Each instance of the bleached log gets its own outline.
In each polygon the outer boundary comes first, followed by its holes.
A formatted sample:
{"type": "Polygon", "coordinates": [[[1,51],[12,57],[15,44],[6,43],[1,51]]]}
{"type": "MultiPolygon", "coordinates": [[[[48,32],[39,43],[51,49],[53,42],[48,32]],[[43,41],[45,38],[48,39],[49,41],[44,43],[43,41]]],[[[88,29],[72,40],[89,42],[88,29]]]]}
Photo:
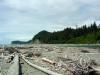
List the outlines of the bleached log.
{"type": "Polygon", "coordinates": [[[50,64],[54,64],[52,65],[57,64],[55,62],[46,58],[42,58],[42,61],[46,62],[50,64]]]}
{"type": "Polygon", "coordinates": [[[59,74],[55,72],[51,71],[41,67],[34,64],[33,64],[24,58],[23,55],[21,55],[22,59],[28,64],[33,67],[49,75],[61,75],[63,74],[59,74]]]}
{"type": "Polygon", "coordinates": [[[17,53],[14,58],[13,63],[10,67],[8,71],[7,75],[19,75],[19,57],[17,53]]]}
{"type": "Polygon", "coordinates": [[[94,67],[92,68],[100,74],[100,67],[94,67]]]}

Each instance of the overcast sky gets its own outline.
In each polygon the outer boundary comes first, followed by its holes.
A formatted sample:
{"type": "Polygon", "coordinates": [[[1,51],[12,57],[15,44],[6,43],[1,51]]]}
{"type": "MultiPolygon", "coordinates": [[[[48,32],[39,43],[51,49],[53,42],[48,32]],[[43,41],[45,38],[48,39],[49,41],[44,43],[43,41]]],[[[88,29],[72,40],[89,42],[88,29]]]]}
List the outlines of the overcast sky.
{"type": "Polygon", "coordinates": [[[0,43],[9,43],[13,40],[19,40],[26,41],[30,39],[37,33],[42,30],[54,31],[61,30],[62,30],[67,27],[76,27],[74,26],[78,24],[78,25],[89,24],[95,21],[98,23],[99,23],[100,17],[100,0],[0,0],[0,43]]]}

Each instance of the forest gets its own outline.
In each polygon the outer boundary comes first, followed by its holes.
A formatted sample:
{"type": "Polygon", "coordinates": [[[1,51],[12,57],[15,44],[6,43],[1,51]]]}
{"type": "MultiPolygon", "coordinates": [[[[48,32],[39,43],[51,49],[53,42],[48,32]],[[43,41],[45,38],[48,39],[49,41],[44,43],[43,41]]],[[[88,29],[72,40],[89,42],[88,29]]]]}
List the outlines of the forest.
{"type": "MultiPolygon", "coordinates": [[[[45,44],[99,44],[100,42],[100,24],[98,27],[97,24],[95,22],[89,26],[85,25],[81,26],[82,27],[73,28],[69,27],[71,28],[65,28],[65,29],[61,31],[52,32],[44,31],[46,30],[41,31],[37,34],[30,40],[27,42],[25,42],[25,44],[28,43],[36,43],[34,42],[38,41],[38,43],[45,44]]],[[[24,44],[24,42],[21,43],[21,41],[20,42],[18,41],[12,41],[12,44],[16,44],[20,43],[20,44],[24,44]]]]}

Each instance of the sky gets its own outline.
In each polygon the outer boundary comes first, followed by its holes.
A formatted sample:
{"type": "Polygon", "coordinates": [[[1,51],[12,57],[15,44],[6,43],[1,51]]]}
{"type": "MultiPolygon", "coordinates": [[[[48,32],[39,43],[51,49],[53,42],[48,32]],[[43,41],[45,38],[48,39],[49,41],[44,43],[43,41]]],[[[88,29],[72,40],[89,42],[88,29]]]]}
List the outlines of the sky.
{"type": "Polygon", "coordinates": [[[81,26],[85,24],[89,25],[89,24],[94,22],[95,21],[96,21],[98,25],[100,22],[100,0],[0,0],[0,44],[8,44],[12,41],[15,40],[19,40],[26,41],[32,39],[34,35],[43,30],[46,30],[51,32],[56,31],[62,30],[67,27],[75,27],[76,25],[81,26]]]}

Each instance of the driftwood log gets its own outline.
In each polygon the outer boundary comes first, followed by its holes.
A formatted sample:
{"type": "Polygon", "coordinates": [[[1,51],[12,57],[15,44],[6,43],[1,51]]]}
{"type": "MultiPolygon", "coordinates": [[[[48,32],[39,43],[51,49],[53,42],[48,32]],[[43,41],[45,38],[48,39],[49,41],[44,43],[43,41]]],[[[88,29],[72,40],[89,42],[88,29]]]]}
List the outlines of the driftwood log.
{"type": "Polygon", "coordinates": [[[42,61],[46,62],[50,64],[55,65],[57,63],[53,61],[46,58],[42,58],[42,61]]]}

